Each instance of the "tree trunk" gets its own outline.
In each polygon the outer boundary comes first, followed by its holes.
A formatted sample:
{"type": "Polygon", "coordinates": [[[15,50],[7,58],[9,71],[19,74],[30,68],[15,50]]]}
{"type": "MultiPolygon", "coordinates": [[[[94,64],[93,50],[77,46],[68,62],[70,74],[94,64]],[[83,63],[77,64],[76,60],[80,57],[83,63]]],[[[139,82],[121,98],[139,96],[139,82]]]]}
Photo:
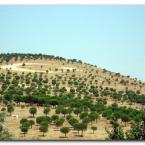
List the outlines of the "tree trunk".
{"type": "Polygon", "coordinates": [[[79,134],[79,129],[78,131],[78,136],[79,134]]]}
{"type": "Polygon", "coordinates": [[[83,129],[82,132],[81,136],[83,137],[83,129]]]}

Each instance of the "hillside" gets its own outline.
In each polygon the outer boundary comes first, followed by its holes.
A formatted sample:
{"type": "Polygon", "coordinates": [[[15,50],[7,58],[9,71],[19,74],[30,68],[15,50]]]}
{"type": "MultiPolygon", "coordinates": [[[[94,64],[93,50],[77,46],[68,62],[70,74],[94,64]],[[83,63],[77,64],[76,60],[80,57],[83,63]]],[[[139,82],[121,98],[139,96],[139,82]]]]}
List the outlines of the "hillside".
{"type": "Polygon", "coordinates": [[[11,54],[0,54],[0,107],[1,113],[5,113],[5,120],[3,123],[3,127],[7,129],[12,136],[12,139],[21,140],[104,140],[109,136],[106,130],[112,130],[115,121],[126,131],[130,130],[132,124],[136,122],[141,122],[144,118],[145,114],[144,110],[145,98],[145,84],[139,80],[131,78],[128,76],[124,76],[119,73],[115,73],[90,64],[84,63],[80,60],[72,59],[67,59],[50,55],[34,54],[11,54]],[[29,126],[27,131],[25,131],[26,126],[23,126],[22,119],[28,119],[25,123],[29,120],[33,120],[35,124],[31,127],[29,126]],[[69,128],[68,134],[63,135],[63,131],[59,130],[64,126],[69,128]],[[30,111],[32,106],[33,109],[36,108],[36,112],[30,111]],[[48,131],[44,129],[39,128],[48,127],[48,131]],[[94,126],[94,132],[92,131],[94,126]],[[44,132],[44,135],[40,132],[44,132]]]}

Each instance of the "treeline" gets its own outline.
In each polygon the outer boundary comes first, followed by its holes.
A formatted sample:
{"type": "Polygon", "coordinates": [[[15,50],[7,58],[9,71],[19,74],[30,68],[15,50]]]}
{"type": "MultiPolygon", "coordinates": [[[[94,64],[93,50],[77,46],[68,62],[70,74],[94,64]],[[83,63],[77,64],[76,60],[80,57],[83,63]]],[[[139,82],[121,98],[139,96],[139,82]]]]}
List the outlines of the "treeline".
{"type": "Polygon", "coordinates": [[[126,90],[128,91],[124,91],[114,92],[112,94],[112,98],[115,99],[119,100],[119,101],[123,100],[126,101],[130,101],[132,103],[138,103],[144,105],[145,103],[145,95],[139,93],[141,92],[137,91],[135,92],[131,90],[126,90]]]}
{"type": "Polygon", "coordinates": [[[65,61],[72,62],[82,63],[82,62],[81,60],[73,59],[66,59],[62,57],[52,55],[40,54],[42,53],[38,54],[25,53],[27,54],[23,53],[1,53],[0,55],[1,63],[4,61],[8,63],[11,59],[15,59],[13,60],[17,61],[19,57],[21,62],[22,61],[26,59],[29,59],[27,60],[32,59],[36,60],[39,59],[44,59],[42,58],[47,59],[51,59],[49,60],[53,59],[61,61],[65,61]]]}

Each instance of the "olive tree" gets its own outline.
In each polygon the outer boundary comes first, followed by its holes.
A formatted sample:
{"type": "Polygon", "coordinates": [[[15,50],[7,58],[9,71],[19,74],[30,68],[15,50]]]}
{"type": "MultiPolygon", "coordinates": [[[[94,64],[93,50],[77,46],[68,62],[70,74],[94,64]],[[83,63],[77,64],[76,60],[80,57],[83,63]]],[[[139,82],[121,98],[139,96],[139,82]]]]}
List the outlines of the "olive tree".
{"type": "Polygon", "coordinates": [[[39,128],[40,132],[43,132],[43,137],[45,132],[46,133],[48,130],[48,124],[46,123],[42,123],[39,128]]]}
{"type": "Polygon", "coordinates": [[[66,136],[66,134],[69,133],[70,130],[69,127],[63,127],[59,130],[64,134],[65,134],[65,138],[66,136]]]}
{"type": "Polygon", "coordinates": [[[31,127],[32,129],[32,127],[35,123],[35,121],[33,120],[29,120],[29,122],[31,127]]]}
{"type": "Polygon", "coordinates": [[[97,129],[97,127],[96,126],[92,126],[91,128],[93,131],[93,135],[94,133],[97,129]]]}
{"type": "Polygon", "coordinates": [[[33,116],[34,118],[34,116],[37,112],[37,111],[36,107],[31,107],[29,110],[30,114],[34,115],[33,116]]]}
{"type": "Polygon", "coordinates": [[[45,107],[43,111],[43,113],[47,116],[50,111],[50,107],[45,107]]]}
{"type": "Polygon", "coordinates": [[[10,105],[7,105],[7,110],[10,114],[11,116],[11,114],[14,110],[14,106],[12,104],[8,104],[10,105]]]}
{"type": "Polygon", "coordinates": [[[27,132],[28,132],[28,128],[24,126],[22,126],[20,127],[21,131],[22,133],[23,131],[24,137],[27,132]]]}

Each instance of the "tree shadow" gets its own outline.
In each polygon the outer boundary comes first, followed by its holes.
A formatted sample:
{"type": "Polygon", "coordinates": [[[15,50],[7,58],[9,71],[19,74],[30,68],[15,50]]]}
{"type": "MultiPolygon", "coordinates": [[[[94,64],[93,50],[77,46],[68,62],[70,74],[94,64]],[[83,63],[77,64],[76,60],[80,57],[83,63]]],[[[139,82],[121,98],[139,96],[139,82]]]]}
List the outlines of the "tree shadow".
{"type": "Polygon", "coordinates": [[[24,137],[24,133],[21,132],[20,135],[20,137],[25,138],[26,134],[24,137]]]}
{"type": "Polygon", "coordinates": [[[85,137],[83,135],[79,135],[77,134],[74,136],[79,137],[85,137]]]}
{"type": "Polygon", "coordinates": [[[47,135],[44,134],[43,136],[42,134],[37,136],[41,137],[45,137],[47,135]]]}
{"type": "Polygon", "coordinates": [[[28,118],[35,118],[32,116],[28,116],[28,118]]]}
{"type": "Polygon", "coordinates": [[[58,138],[69,138],[67,136],[65,137],[66,136],[61,136],[58,138]]]}
{"type": "Polygon", "coordinates": [[[60,131],[60,129],[56,128],[54,128],[54,131],[60,131]]]}

